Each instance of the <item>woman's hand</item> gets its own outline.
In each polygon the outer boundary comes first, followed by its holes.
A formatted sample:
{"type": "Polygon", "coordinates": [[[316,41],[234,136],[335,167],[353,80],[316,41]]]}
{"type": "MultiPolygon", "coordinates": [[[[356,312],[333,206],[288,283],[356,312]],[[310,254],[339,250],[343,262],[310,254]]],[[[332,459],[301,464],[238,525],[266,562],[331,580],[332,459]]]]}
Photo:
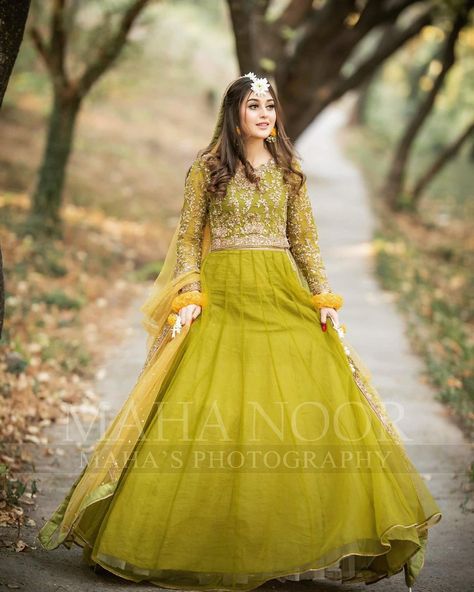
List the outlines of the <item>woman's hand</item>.
{"type": "Polygon", "coordinates": [[[179,310],[179,314],[182,324],[191,324],[192,320],[198,317],[201,312],[201,306],[193,304],[189,304],[179,310]]]}
{"type": "Polygon", "coordinates": [[[320,309],[320,313],[322,329],[324,331],[326,330],[326,326],[327,316],[330,316],[334,322],[335,326],[338,327],[339,325],[338,313],[337,312],[334,308],[323,307],[320,309]]]}

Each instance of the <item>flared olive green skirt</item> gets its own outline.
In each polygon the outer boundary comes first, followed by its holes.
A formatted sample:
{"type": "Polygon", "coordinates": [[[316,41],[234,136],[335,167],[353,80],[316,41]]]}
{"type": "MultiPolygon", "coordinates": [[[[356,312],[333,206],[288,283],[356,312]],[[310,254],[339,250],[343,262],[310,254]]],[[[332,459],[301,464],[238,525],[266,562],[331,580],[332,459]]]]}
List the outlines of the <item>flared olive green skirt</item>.
{"type": "Polygon", "coordinates": [[[356,378],[339,335],[328,319],[326,333],[321,329],[319,313],[312,305],[309,291],[302,284],[287,249],[226,249],[208,252],[201,269],[202,290],[208,295],[207,305],[194,321],[175,361],[157,395],[158,404],[113,495],[87,508],[75,528],[76,542],[84,547],[84,556],[91,565],[97,564],[124,578],[179,589],[250,590],[273,578],[329,578],[343,581],[371,583],[405,569],[415,577],[423,564],[428,528],[441,519],[440,509],[402,448],[356,378]]]}

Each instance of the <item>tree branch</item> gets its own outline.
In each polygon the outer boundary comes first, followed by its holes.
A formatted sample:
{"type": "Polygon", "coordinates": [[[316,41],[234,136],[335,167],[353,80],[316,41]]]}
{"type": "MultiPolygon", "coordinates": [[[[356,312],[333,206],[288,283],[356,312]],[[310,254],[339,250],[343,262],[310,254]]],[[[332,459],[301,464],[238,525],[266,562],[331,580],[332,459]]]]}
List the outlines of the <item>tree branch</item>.
{"type": "Polygon", "coordinates": [[[364,79],[370,75],[389,57],[405,44],[410,39],[415,36],[426,26],[432,23],[433,17],[431,11],[427,10],[404,29],[400,30],[395,27],[384,33],[380,42],[372,54],[348,77],[340,77],[337,81],[327,100],[328,103],[338,98],[348,91],[358,86],[364,79]]]}
{"type": "Polygon", "coordinates": [[[288,27],[294,29],[298,28],[308,17],[313,10],[313,0],[291,0],[291,1],[283,12],[274,24],[276,30],[279,30],[284,27],[288,27]]]}
{"type": "Polygon", "coordinates": [[[402,12],[407,8],[421,2],[425,4],[424,0],[402,0],[396,3],[392,2],[385,3],[374,0],[369,0],[361,13],[360,17],[355,26],[354,31],[359,32],[359,38],[361,38],[371,30],[379,25],[394,24],[402,12]]]}
{"type": "Polygon", "coordinates": [[[453,158],[458,152],[462,146],[474,132],[474,122],[473,120],[460,135],[441,152],[424,174],[421,175],[418,181],[417,181],[411,194],[412,199],[415,204],[419,201],[420,196],[427,186],[439,172],[449,160],[453,158]]]}
{"type": "Polygon", "coordinates": [[[271,0],[256,0],[255,5],[255,9],[258,14],[262,17],[265,17],[267,11],[270,4],[271,0]]]}
{"type": "Polygon", "coordinates": [[[390,166],[385,185],[384,191],[387,202],[393,209],[397,209],[400,205],[398,201],[400,192],[403,188],[407,162],[416,137],[433,107],[437,96],[449,71],[455,62],[456,57],[455,52],[456,44],[461,30],[465,27],[469,20],[469,13],[472,7],[474,0],[467,0],[461,9],[455,15],[451,29],[442,46],[441,57],[441,70],[434,80],[432,87],[420,103],[414,115],[406,127],[398,144],[390,166]]]}
{"type": "Polygon", "coordinates": [[[401,13],[408,7],[422,1],[420,0],[403,0],[395,4],[388,2],[388,6],[384,11],[385,3],[377,0],[368,0],[354,27],[347,27],[342,32],[338,41],[335,42],[332,51],[336,51],[347,58],[357,45],[362,40],[374,29],[381,26],[385,27],[389,24],[394,25],[401,13]]]}
{"type": "Polygon", "coordinates": [[[53,69],[53,77],[56,81],[67,84],[67,76],[65,70],[65,54],[67,37],[66,37],[64,16],[65,0],[54,0],[54,5],[51,20],[51,37],[49,54],[53,69]]]}
{"type": "Polygon", "coordinates": [[[91,63],[77,81],[75,85],[79,96],[83,96],[89,91],[92,86],[109,67],[118,56],[122,48],[127,40],[127,36],[135,21],[150,0],[135,0],[124,13],[118,31],[112,38],[105,41],[99,49],[96,60],[91,63]]]}
{"type": "Polygon", "coordinates": [[[38,27],[34,26],[30,28],[30,36],[36,49],[46,66],[52,78],[53,85],[56,90],[66,87],[69,83],[65,69],[66,36],[65,25],[65,0],[54,0],[54,6],[51,14],[50,25],[50,36],[49,43],[47,43],[38,27]]]}
{"type": "Polygon", "coordinates": [[[450,32],[446,39],[441,55],[441,61],[442,65],[441,70],[435,79],[431,89],[420,106],[416,116],[413,120],[406,133],[405,138],[409,137],[411,138],[415,136],[427,116],[433,107],[435,99],[441,88],[448,72],[455,61],[455,48],[458,37],[461,30],[466,25],[468,18],[468,13],[462,12],[456,16],[450,32]]]}
{"type": "Polygon", "coordinates": [[[373,28],[386,23],[387,19],[397,17],[409,4],[414,4],[421,0],[402,0],[395,5],[391,1],[367,0],[362,10],[358,12],[358,3],[353,0],[328,0],[321,9],[312,11],[308,18],[304,33],[293,54],[281,69],[280,84],[293,84],[293,78],[304,78],[307,82],[304,92],[308,102],[311,102],[311,89],[325,84],[327,80],[334,81],[334,74],[339,72],[356,46],[373,28]],[[347,18],[354,14],[358,15],[358,20],[352,27],[347,18]],[[318,55],[317,68],[314,68],[312,57],[318,55]],[[322,54],[326,55],[327,59],[322,58],[322,54]]]}
{"type": "MultiPolygon", "coordinates": [[[[294,52],[282,66],[279,73],[280,77],[279,84],[291,87],[294,80],[304,80],[305,94],[310,94],[310,89],[321,80],[321,73],[327,68],[332,72],[339,67],[339,63],[335,64],[332,58],[336,57],[338,61],[344,61],[340,56],[340,48],[343,24],[355,5],[355,0],[329,0],[321,9],[311,12],[305,27],[305,31],[294,52]],[[318,62],[318,68],[314,67],[313,57],[323,52],[331,55],[331,60],[318,62]]],[[[295,90],[295,94],[300,94],[299,90],[295,90]]]]}
{"type": "MultiPolygon", "coordinates": [[[[309,17],[306,32],[299,45],[298,52],[305,51],[308,46],[319,48],[334,38],[341,29],[347,17],[354,9],[356,4],[355,0],[328,0],[321,9],[312,12],[309,17]]],[[[296,55],[294,59],[299,59],[296,55]]]]}
{"type": "Polygon", "coordinates": [[[30,28],[29,34],[35,47],[43,61],[46,67],[51,74],[53,73],[53,66],[50,57],[49,49],[47,46],[42,34],[38,28],[34,26],[30,28]]]}

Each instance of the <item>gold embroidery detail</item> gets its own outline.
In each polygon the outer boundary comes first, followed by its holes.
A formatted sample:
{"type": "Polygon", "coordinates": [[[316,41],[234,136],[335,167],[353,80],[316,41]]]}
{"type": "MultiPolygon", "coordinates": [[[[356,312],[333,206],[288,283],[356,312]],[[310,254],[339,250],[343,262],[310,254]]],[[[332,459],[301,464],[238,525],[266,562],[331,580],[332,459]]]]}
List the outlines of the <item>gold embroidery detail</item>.
{"type": "Polygon", "coordinates": [[[171,332],[171,328],[169,324],[165,323],[162,330],[158,336],[154,340],[148,352],[146,359],[142,368],[137,378],[136,383],[138,382],[151,362],[155,354],[161,347],[167,339],[171,332]]]}
{"type": "Polygon", "coordinates": [[[190,291],[201,291],[201,283],[198,279],[197,281],[187,284],[177,291],[180,293],[184,293],[190,291]]]}
{"type": "Polygon", "coordinates": [[[228,184],[226,195],[221,199],[210,199],[209,210],[211,233],[211,242],[210,249],[215,250],[229,248],[271,246],[282,248],[290,248],[286,235],[286,188],[282,181],[282,175],[275,162],[272,160],[255,169],[258,177],[260,189],[246,177],[242,168],[238,168],[237,172],[228,184]]]}
{"type": "MultiPolygon", "coordinates": [[[[228,184],[226,195],[222,198],[216,198],[206,192],[206,186],[210,178],[210,173],[203,157],[194,161],[185,184],[184,201],[180,219],[175,276],[191,270],[200,272],[203,232],[208,217],[211,234],[210,250],[268,247],[289,249],[312,294],[332,293],[326,274],[319,247],[317,229],[306,183],[300,189],[297,195],[290,195],[288,185],[284,182],[283,173],[273,159],[254,169],[260,181],[258,186],[247,178],[240,167],[228,184]]],[[[200,281],[195,281],[179,289],[181,293],[202,290],[200,281]]],[[[299,163],[295,161],[295,166],[301,169],[299,163]]]]}
{"type": "Polygon", "coordinates": [[[391,420],[387,412],[384,404],[371,382],[361,371],[353,356],[350,349],[344,342],[344,335],[346,332],[346,326],[339,325],[335,330],[337,335],[346,355],[347,361],[355,383],[363,395],[385,429],[387,433],[399,448],[408,467],[412,466],[411,462],[403,443],[400,434],[391,420]]]}
{"type": "Polygon", "coordinates": [[[245,236],[229,237],[221,239],[215,239],[212,241],[211,250],[228,249],[251,247],[262,247],[264,246],[269,247],[290,248],[287,239],[276,236],[266,236],[262,234],[250,234],[245,236]]]}
{"type": "Polygon", "coordinates": [[[281,250],[285,251],[289,248],[280,246],[270,245],[254,244],[250,244],[246,241],[241,244],[230,246],[225,246],[221,248],[211,249],[214,251],[225,250],[230,248],[233,249],[248,249],[277,250],[281,250]]]}
{"type": "MultiPolygon", "coordinates": [[[[312,294],[332,292],[328,281],[324,264],[320,253],[318,232],[308,192],[306,181],[296,195],[288,200],[288,210],[287,233],[290,244],[290,249],[307,282],[312,294]]],[[[297,168],[302,170],[297,162],[297,168]]]]}
{"type": "MultiPolygon", "coordinates": [[[[203,233],[207,215],[208,205],[206,187],[209,181],[209,172],[202,159],[196,159],[193,163],[185,182],[183,206],[180,217],[179,230],[177,241],[176,264],[173,278],[190,271],[200,271],[202,252],[203,233]]],[[[199,281],[187,285],[180,289],[180,293],[202,289],[199,281]]]]}

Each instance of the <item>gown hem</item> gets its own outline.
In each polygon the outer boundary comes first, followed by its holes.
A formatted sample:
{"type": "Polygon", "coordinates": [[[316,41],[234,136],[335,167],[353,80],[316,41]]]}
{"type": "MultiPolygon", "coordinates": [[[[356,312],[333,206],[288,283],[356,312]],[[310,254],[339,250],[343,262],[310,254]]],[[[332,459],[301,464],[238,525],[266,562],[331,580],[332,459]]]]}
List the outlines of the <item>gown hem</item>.
{"type": "MultiPolygon", "coordinates": [[[[290,568],[281,572],[276,572],[263,581],[250,587],[212,587],[200,586],[199,590],[226,592],[234,592],[238,590],[242,592],[249,592],[273,579],[304,574],[308,571],[317,571],[336,566],[342,559],[353,556],[375,558],[388,554],[392,548],[392,543],[381,541],[390,530],[401,526],[406,529],[413,528],[421,529],[430,528],[437,524],[442,516],[441,512],[436,512],[423,521],[407,525],[396,524],[386,529],[379,538],[379,543],[388,548],[381,553],[361,553],[353,552],[344,554],[323,566],[315,568],[307,567],[298,569],[290,568]]],[[[121,572],[115,567],[91,553],[89,565],[97,564],[115,575],[136,583],[145,582],[161,587],[191,591],[195,590],[195,586],[175,585],[169,584],[166,580],[148,579],[146,575],[133,577],[130,573],[121,572]]],[[[385,573],[372,572],[371,576],[355,575],[346,579],[339,578],[334,580],[344,583],[364,583],[368,585],[373,584],[384,578],[389,577],[401,572],[406,564],[421,548],[420,546],[398,567],[385,573]]],[[[84,537],[78,537],[84,544],[74,540],[77,545],[83,548],[86,546],[92,549],[90,544],[84,537]]],[[[330,581],[335,579],[323,577],[324,579],[330,581]]],[[[309,581],[316,581],[309,577],[309,581]]],[[[315,564],[311,561],[308,565],[315,564]]]]}

